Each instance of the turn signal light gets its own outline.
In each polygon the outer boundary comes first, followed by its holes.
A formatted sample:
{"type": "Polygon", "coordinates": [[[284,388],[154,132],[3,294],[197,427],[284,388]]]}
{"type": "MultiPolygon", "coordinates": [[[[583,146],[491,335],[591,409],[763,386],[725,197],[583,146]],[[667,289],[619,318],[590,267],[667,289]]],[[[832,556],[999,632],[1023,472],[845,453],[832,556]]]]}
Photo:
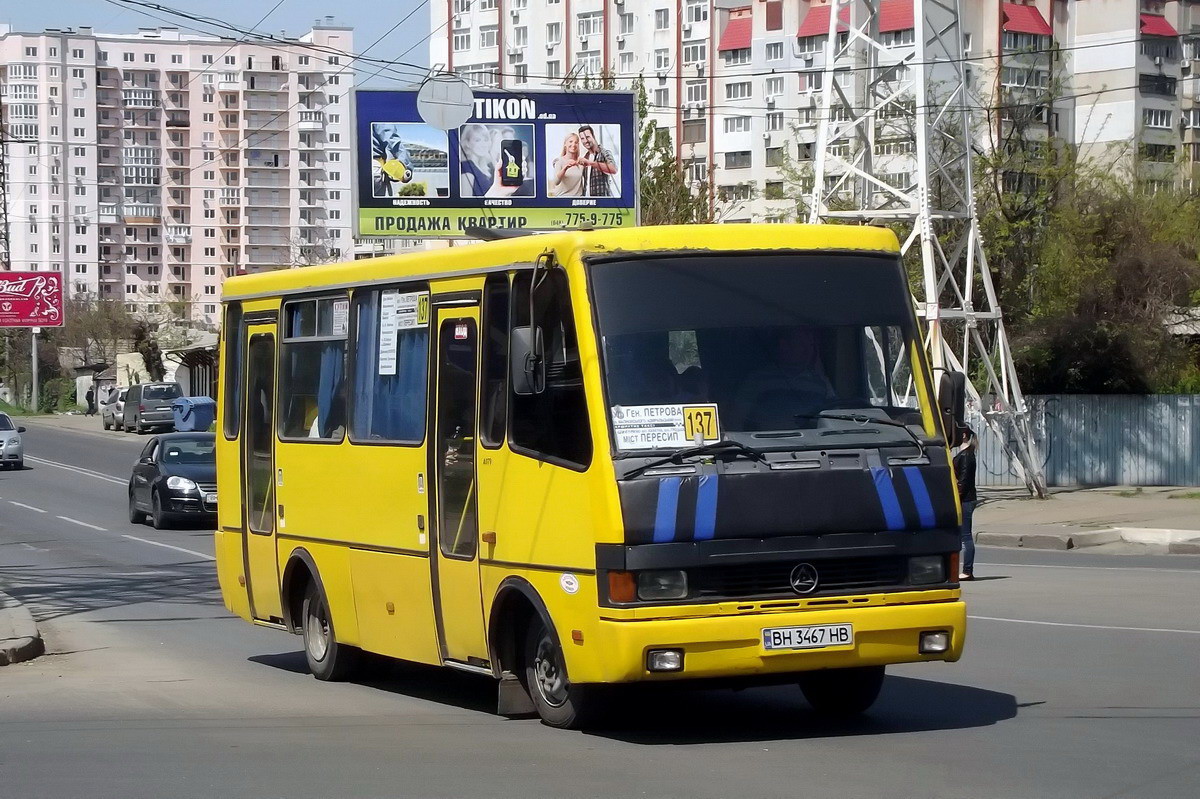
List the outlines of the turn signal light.
{"type": "Polygon", "coordinates": [[[608,571],[608,592],[610,601],[623,603],[636,601],[636,580],[633,573],[625,571],[608,571]]]}

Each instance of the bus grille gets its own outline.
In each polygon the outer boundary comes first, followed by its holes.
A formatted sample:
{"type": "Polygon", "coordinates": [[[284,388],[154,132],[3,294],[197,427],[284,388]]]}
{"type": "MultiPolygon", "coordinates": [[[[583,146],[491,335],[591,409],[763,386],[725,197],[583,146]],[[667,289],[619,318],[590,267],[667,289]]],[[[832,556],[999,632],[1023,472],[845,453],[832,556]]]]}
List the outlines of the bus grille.
{"type": "Polygon", "coordinates": [[[799,562],[807,562],[815,567],[819,576],[817,590],[805,596],[858,591],[864,589],[905,584],[907,574],[907,558],[890,556],[831,559],[795,560],[783,562],[757,563],[695,569],[689,572],[690,592],[693,598],[724,598],[733,599],[778,596],[797,596],[791,587],[790,578],[792,571],[799,562]]]}

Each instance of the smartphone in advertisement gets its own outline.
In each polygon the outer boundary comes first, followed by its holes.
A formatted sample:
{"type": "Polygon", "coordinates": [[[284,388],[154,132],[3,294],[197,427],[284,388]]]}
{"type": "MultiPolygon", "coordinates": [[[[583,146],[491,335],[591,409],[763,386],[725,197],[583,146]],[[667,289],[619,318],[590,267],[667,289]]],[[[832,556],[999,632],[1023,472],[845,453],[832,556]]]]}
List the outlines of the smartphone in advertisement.
{"type": "Polygon", "coordinates": [[[501,186],[518,187],[522,185],[525,179],[523,149],[523,142],[518,139],[503,139],[500,144],[501,154],[500,177],[501,186]]]}

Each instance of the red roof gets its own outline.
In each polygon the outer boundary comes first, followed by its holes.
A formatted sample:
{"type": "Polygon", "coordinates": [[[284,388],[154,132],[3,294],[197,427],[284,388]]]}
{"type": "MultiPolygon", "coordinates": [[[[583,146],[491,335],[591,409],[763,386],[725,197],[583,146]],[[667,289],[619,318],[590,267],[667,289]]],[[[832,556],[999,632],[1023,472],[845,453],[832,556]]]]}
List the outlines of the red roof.
{"type": "Polygon", "coordinates": [[[1014,3],[1003,3],[1003,8],[1005,19],[1003,27],[1005,31],[1045,36],[1053,36],[1053,31],[1040,12],[1035,6],[1025,5],[1014,3]]]}
{"type": "Polygon", "coordinates": [[[727,26],[720,39],[718,51],[738,50],[751,47],[752,29],[752,16],[746,16],[730,19],[727,26]]]}
{"type": "Polygon", "coordinates": [[[1166,20],[1164,16],[1148,14],[1144,13],[1140,15],[1141,26],[1140,30],[1143,34],[1168,37],[1175,37],[1179,35],[1170,23],[1166,20]]]}
{"type": "MultiPolygon", "coordinates": [[[[801,38],[815,36],[827,35],[829,31],[830,17],[830,6],[826,5],[811,6],[799,29],[797,36],[801,38]]],[[[845,7],[839,15],[840,21],[844,23],[849,21],[849,8],[845,7]]],[[[837,31],[844,32],[848,30],[848,26],[840,23],[837,31]]]]}
{"type": "Polygon", "coordinates": [[[906,30],[915,28],[912,0],[882,0],[880,7],[880,32],[885,33],[906,30]]]}

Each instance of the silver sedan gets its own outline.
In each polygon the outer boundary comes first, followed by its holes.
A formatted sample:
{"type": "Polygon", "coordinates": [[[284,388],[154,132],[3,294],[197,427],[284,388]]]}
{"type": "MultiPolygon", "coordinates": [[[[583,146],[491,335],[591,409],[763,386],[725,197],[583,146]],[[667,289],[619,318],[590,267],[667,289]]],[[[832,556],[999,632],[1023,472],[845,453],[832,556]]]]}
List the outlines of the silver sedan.
{"type": "Polygon", "coordinates": [[[15,425],[11,417],[5,413],[0,413],[0,464],[6,469],[14,469],[21,470],[24,466],[24,454],[21,433],[25,432],[25,427],[15,425]]]}

